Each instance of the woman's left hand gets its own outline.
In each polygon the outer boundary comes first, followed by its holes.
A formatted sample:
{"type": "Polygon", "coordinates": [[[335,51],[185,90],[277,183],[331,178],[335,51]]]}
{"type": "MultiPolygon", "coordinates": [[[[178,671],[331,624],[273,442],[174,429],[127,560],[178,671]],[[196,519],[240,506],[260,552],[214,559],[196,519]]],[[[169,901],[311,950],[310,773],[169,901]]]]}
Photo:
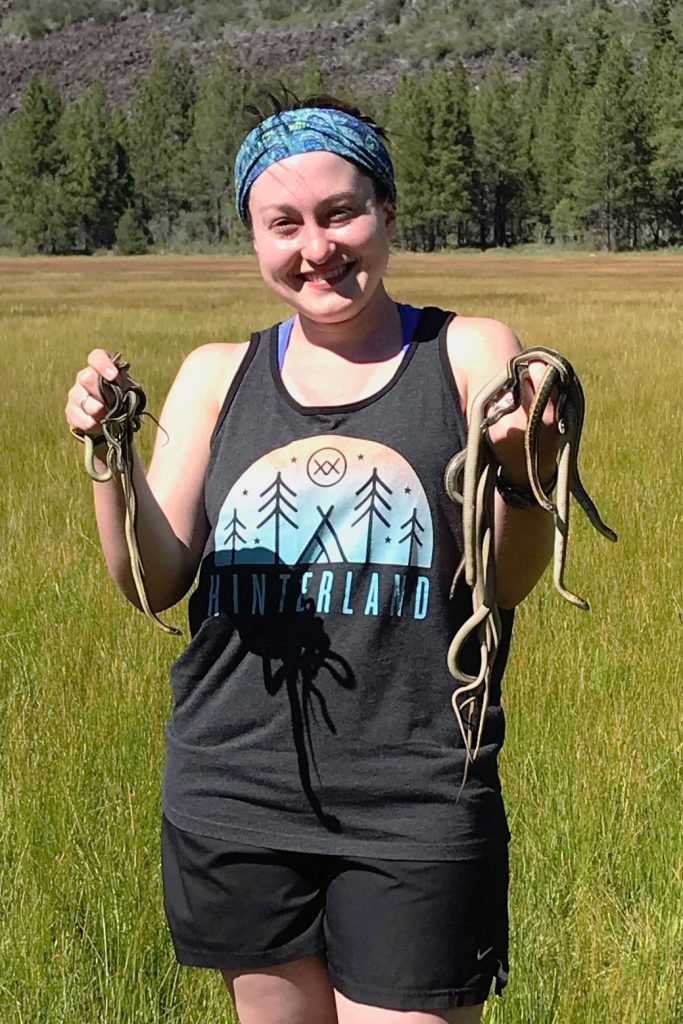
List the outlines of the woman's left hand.
{"type": "MultiPolygon", "coordinates": [[[[524,445],[524,436],[527,424],[529,407],[547,367],[541,361],[531,361],[523,380],[522,389],[523,401],[519,408],[505,415],[488,429],[489,442],[501,467],[501,475],[508,484],[521,489],[528,489],[529,485],[524,445]]],[[[553,478],[560,441],[557,416],[557,392],[554,391],[543,413],[539,434],[539,452],[538,469],[541,484],[547,483],[553,478]]]]}

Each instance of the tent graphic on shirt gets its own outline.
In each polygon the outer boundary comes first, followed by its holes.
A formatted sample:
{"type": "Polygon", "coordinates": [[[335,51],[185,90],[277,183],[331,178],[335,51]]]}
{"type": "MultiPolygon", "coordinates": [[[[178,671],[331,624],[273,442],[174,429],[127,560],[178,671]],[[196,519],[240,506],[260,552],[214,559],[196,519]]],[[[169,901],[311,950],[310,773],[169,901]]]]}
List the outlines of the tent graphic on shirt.
{"type": "Polygon", "coordinates": [[[333,505],[325,512],[319,505],[316,510],[320,515],[320,521],[309,541],[304,547],[298,559],[296,564],[309,564],[320,561],[335,562],[344,562],[348,561],[339,542],[339,538],[331,522],[331,516],[334,511],[333,505]]]}
{"type": "Polygon", "coordinates": [[[339,435],[324,435],[298,440],[267,453],[251,465],[232,486],[223,503],[215,531],[215,565],[236,566],[243,564],[286,564],[290,566],[315,563],[370,564],[429,568],[433,562],[433,522],[424,489],[414,469],[399,452],[375,441],[339,435]]]}

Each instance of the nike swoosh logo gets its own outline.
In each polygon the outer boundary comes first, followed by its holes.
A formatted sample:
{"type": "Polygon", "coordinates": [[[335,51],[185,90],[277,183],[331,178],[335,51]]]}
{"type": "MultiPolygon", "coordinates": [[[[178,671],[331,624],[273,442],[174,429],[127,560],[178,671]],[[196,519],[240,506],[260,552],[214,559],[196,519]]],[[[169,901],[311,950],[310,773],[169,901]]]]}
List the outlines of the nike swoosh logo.
{"type": "Polygon", "coordinates": [[[476,957],[478,962],[483,959],[493,950],[493,946],[489,946],[486,950],[482,951],[477,951],[476,957]]]}

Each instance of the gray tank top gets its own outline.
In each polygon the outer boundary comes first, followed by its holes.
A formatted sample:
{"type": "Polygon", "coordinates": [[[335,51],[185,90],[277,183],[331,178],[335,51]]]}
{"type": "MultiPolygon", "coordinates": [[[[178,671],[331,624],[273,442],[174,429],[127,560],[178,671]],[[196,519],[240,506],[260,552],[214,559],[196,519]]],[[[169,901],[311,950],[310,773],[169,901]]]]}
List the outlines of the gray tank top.
{"type": "Polygon", "coordinates": [[[268,848],[400,859],[477,858],[508,837],[497,769],[497,756],[505,734],[499,687],[509,644],[513,613],[504,613],[504,630],[480,753],[461,792],[465,753],[450,701],[455,684],[445,665],[449,641],[472,608],[467,587],[448,597],[459,558],[460,513],[444,494],[443,475],[447,461],[466,443],[466,426],[446,353],[446,329],[452,314],[428,307],[421,311],[412,340],[392,380],[372,397],[344,406],[312,408],[298,405],[283,385],[277,360],[283,325],[255,334],[215,426],[205,484],[205,507],[210,531],[189,609],[191,642],[172,667],[174,706],[168,725],[164,812],[176,826],[191,832],[268,848]]]}

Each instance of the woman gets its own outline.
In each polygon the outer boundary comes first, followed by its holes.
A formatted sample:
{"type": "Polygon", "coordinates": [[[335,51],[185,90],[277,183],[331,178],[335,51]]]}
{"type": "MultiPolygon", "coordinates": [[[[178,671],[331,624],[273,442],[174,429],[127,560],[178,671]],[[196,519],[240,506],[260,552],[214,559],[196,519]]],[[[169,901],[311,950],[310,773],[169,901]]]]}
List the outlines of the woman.
{"type": "MultiPolygon", "coordinates": [[[[462,786],[466,755],[449,705],[453,684],[445,664],[448,642],[471,609],[467,592],[448,593],[459,556],[457,510],[442,492],[446,461],[465,443],[468,403],[520,346],[511,329],[499,322],[397,305],[382,284],[396,221],[393,169],[379,129],[356,111],[324,97],[266,117],[245,139],[235,167],[238,211],[250,229],[263,280],[296,311],[294,317],[240,345],[206,344],[185,359],[160,417],[166,436],[157,444],[147,476],[137,462],[138,533],[150,603],[158,611],[179,601],[200,571],[190,605],[191,643],[173,667],[174,709],[167,731],[168,757],[164,796],[163,857],[166,908],[179,962],[221,968],[243,1024],[477,1022],[493,981],[500,992],[507,978],[507,831],[495,763],[504,732],[499,690],[505,654],[501,651],[480,752],[462,786]]],[[[525,500],[524,409],[504,417],[489,433],[501,468],[496,517],[498,600],[509,610],[532,589],[550,556],[551,517],[525,500]]],[[[94,487],[97,521],[110,573],[129,599],[138,604],[125,545],[121,491],[114,481],[94,487]]],[[[97,349],[68,395],[67,422],[78,431],[97,435],[103,413],[97,374],[113,381],[118,372],[107,352],[97,349]]],[[[546,414],[540,477],[553,477],[556,433],[552,407],[546,414]]],[[[509,640],[512,613],[503,615],[509,640]]]]}

